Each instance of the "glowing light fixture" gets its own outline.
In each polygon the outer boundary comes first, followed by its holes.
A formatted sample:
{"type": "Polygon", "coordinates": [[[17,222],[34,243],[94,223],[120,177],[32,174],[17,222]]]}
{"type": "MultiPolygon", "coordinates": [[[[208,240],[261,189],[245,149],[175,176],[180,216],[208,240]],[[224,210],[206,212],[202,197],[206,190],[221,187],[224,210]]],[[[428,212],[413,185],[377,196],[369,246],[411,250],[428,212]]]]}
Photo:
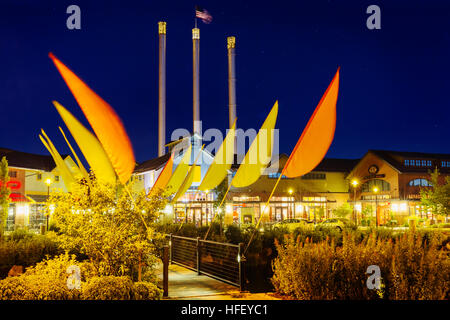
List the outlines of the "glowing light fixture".
{"type": "Polygon", "coordinates": [[[47,178],[45,181],[45,184],[48,186],[50,186],[53,182],[51,178],[47,178]]]}

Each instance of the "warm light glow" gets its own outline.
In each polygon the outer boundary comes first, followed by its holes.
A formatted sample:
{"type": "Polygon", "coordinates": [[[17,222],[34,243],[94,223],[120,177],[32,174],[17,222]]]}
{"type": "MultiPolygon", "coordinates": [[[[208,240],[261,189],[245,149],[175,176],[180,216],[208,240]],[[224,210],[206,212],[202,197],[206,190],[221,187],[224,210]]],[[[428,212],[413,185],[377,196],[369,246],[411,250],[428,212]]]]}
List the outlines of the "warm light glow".
{"type": "Polygon", "coordinates": [[[380,189],[376,186],[373,187],[373,192],[377,193],[379,190],[380,189]]]}
{"type": "Polygon", "coordinates": [[[400,211],[406,211],[407,209],[407,204],[405,202],[401,202],[403,203],[400,203],[400,211]]]}
{"type": "Polygon", "coordinates": [[[53,183],[52,179],[48,178],[45,180],[45,184],[48,186],[49,186],[53,183]]]}
{"type": "Polygon", "coordinates": [[[359,183],[357,179],[353,179],[351,182],[351,184],[354,186],[352,187],[356,187],[359,183]]]}
{"type": "Polygon", "coordinates": [[[362,208],[361,203],[356,203],[358,204],[354,204],[356,205],[354,206],[356,211],[359,212],[361,212],[362,208]]]}
{"type": "Polygon", "coordinates": [[[391,210],[394,212],[398,212],[399,211],[399,207],[398,204],[392,204],[391,206],[391,210]]]}
{"type": "Polygon", "coordinates": [[[293,190],[291,187],[288,191],[288,192],[291,196],[293,192],[293,190]]]}
{"type": "Polygon", "coordinates": [[[171,214],[173,209],[171,205],[166,205],[166,206],[163,211],[163,212],[167,214],[171,214]]]}
{"type": "Polygon", "coordinates": [[[232,213],[232,206],[230,205],[226,205],[226,213],[232,213]]]}

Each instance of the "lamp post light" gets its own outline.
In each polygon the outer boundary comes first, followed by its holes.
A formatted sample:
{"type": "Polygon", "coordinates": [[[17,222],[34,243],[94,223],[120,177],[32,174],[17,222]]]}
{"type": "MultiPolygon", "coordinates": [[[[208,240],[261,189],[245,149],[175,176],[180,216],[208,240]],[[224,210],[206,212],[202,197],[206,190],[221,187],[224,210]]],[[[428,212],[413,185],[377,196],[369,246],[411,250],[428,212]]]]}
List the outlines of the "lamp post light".
{"type": "MultiPolygon", "coordinates": [[[[53,182],[51,178],[47,178],[45,181],[45,183],[47,186],[48,187],[47,200],[47,202],[49,198],[50,186],[53,182]]],[[[47,224],[46,229],[48,232],[49,225],[49,221],[50,211],[48,211],[47,213],[46,226],[47,224]]]]}
{"type": "Polygon", "coordinates": [[[375,202],[376,224],[377,228],[379,225],[378,212],[377,208],[378,210],[378,197],[377,192],[378,194],[379,188],[376,186],[373,187],[373,191],[375,194],[375,202]]]}
{"type": "Polygon", "coordinates": [[[353,211],[354,221],[357,226],[358,223],[356,208],[356,187],[357,187],[359,183],[357,179],[353,179],[351,182],[352,186],[353,186],[354,194],[354,200],[353,211]]]}
{"type": "MultiPolygon", "coordinates": [[[[288,218],[292,218],[293,214],[292,214],[293,212],[292,211],[294,211],[294,217],[295,215],[295,204],[296,203],[292,202],[293,206],[291,211],[291,207],[292,206],[288,205],[288,218]]],[[[293,193],[293,189],[291,188],[288,189],[288,193],[291,197],[293,193]]],[[[291,200],[292,199],[289,199],[289,203],[291,200]]]]}

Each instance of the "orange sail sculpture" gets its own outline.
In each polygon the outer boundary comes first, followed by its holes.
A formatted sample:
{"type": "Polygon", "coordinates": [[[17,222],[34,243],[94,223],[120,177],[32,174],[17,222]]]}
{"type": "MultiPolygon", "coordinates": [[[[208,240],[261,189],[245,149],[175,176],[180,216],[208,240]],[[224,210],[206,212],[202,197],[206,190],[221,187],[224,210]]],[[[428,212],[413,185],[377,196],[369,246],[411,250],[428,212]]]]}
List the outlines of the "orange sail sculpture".
{"type": "Polygon", "coordinates": [[[124,184],[128,181],[135,167],[135,159],[131,143],[120,119],[110,105],[106,102],[91,89],[68,68],[51,53],[49,55],[80,106],[107,154],[116,173],[121,183],[124,184]]]}
{"type": "Polygon", "coordinates": [[[153,186],[149,192],[147,196],[150,197],[154,195],[158,190],[163,189],[166,187],[172,175],[174,154],[172,153],[168,161],[162,170],[153,186]]]}
{"type": "Polygon", "coordinates": [[[267,201],[262,209],[262,213],[252,234],[244,252],[246,253],[263,217],[268,211],[270,201],[283,175],[287,177],[297,177],[305,174],[311,171],[321,162],[328,150],[333,140],[336,126],[336,105],[338,96],[339,84],[339,67],[336,73],[330,84],[321,99],[309,121],[287,161],[280,174],[267,201]]]}
{"type": "Polygon", "coordinates": [[[336,105],[338,96],[339,84],[339,68],[329,86],[322,97],[313,114],[309,120],[304,130],[284,167],[283,172],[286,177],[297,177],[305,174],[313,170],[322,160],[326,154],[333,140],[336,126],[336,105]]]}

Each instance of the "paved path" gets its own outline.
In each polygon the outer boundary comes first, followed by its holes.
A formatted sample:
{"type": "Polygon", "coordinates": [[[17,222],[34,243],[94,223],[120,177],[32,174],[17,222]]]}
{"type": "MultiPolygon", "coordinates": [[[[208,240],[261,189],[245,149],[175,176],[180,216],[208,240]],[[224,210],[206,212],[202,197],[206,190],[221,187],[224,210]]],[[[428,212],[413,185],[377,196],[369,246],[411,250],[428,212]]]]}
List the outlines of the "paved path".
{"type": "MultiPolygon", "coordinates": [[[[214,279],[203,275],[199,275],[195,272],[180,266],[173,264],[169,266],[169,297],[166,299],[178,299],[201,300],[226,300],[233,299],[256,300],[260,300],[277,299],[269,295],[264,293],[258,294],[240,293],[238,288],[214,279]]],[[[157,272],[160,283],[160,287],[162,287],[162,263],[157,266],[157,272]]]]}

